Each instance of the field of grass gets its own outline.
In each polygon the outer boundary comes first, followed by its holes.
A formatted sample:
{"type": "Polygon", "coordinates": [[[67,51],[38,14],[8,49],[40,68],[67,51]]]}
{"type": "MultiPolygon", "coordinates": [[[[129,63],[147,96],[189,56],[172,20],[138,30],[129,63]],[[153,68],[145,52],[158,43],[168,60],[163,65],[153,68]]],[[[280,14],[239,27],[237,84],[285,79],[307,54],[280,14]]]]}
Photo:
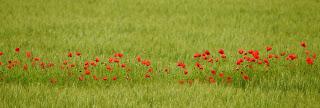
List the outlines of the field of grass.
{"type": "Polygon", "coordinates": [[[305,59],[320,53],[320,0],[166,0],[0,0],[0,52],[4,53],[0,55],[0,108],[15,107],[255,107],[308,107],[320,108],[320,60],[316,57],[312,57],[313,64],[308,64],[305,59]],[[257,61],[263,61],[268,58],[270,63],[257,64],[256,62],[246,62],[237,66],[236,61],[244,56],[237,53],[239,49],[259,51],[261,56],[257,61]],[[208,63],[200,58],[194,58],[195,53],[202,53],[206,50],[210,51],[210,57],[214,58],[214,63],[208,63]],[[115,53],[120,53],[125,56],[119,58],[120,64],[108,62],[115,53]],[[136,60],[138,55],[144,60],[152,61],[150,66],[145,66],[136,60]],[[286,60],[287,54],[297,54],[297,60],[286,60]],[[222,48],[227,58],[221,58],[218,52],[222,48]],[[177,67],[178,62],[186,63],[186,68],[177,67]],[[199,61],[205,69],[198,69],[195,65],[199,61]],[[267,57],[270,54],[278,55],[279,59],[267,57]],[[87,60],[90,64],[89,69],[83,67],[87,60]],[[46,65],[53,64],[53,66],[42,68],[42,63],[46,65]],[[300,42],[306,42],[306,48],[302,47],[300,42]],[[272,47],[271,51],[266,52],[266,47],[272,47]],[[32,54],[30,58],[25,57],[28,52],[32,54]],[[106,69],[106,66],[112,66],[112,71],[106,69]],[[90,75],[86,75],[86,69],[91,71],[90,75]],[[126,68],[121,68],[121,63],[126,64],[126,68]],[[215,70],[217,75],[212,75],[211,70],[215,70]],[[247,80],[243,79],[246,74],[250,78],[247,80]],[[76,56],[76,52],[80,52],[82,56],[76,56]],[[287,53],[283,56],[279,55],[283,52],[287,53]],[[233,78],[230,82],[227,77],[233,78]],[[213,82],[209,77],[215,78],[213,82]],[[183,73],[188,69],[188,74],[183,73]],[[92,76],[98,76],[97,80],[92,76]],[[95,61],[98,56],[99,62],[95,61]],[[40,58],[39,62],[34,60],[40,58]],[[19,51],[14,50],[19,47],[19,51]],[[310,52],[309,56],[305,52],[310,52]],[[223,73],[224,77],[219,76],[223,73]]]}

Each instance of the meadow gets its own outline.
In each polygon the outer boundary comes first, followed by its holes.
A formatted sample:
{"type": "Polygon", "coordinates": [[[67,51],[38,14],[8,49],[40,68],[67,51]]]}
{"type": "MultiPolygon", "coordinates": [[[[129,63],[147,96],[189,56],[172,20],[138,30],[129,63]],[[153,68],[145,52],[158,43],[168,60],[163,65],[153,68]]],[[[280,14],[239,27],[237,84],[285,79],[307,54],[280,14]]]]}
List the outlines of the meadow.
{"type": "Polygon", "coordinates": [[[320,62],[317,57],[320,53],[320,0],[178,0],[39,0],[0,0],[0,108],[23,107],[237,107],[297,107],[320,108],[320,62]]]}

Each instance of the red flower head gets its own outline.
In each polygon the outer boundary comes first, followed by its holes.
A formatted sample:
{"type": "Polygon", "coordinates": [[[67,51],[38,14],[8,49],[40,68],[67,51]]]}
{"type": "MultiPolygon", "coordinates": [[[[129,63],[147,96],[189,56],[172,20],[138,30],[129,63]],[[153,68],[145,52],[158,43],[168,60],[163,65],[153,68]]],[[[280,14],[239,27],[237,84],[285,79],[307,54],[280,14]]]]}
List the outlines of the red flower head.
{"type": "Polygon", "coordinates": [[[153,68],[149,68],[148,71],[149,72],[153,72],[153,68]]]}
{"type": "Polygon", "coordinates": [[[316,59],[316,53],[313,54],[313,59],[316,59]]]}
{"type": "Polygon", "coordinates": [[[289,60],[293,60],[297,58],[297,55],[295,54],[289,54],[286,59],[289,60]]]}
{"type": "Polygon", "coordinates": [[[90,75],[91,71],[90,73],[90,70],[85,70],[85,74],[88,75],[90,75]]]}
{"type": "Polygon", "coordinates": [[[69,52],[68,55],[68,57],[72,57],[72,52],[69,52]]]}
{"type": "Polygon", "coordinates": [[[209,83],[213,84],[216,83],[216,82],[212,76],[210,76],[209,79],[209,83]]]}
{"type": "Polygon", "coordinates": [[[226,55],[225,54],[221,54],[221,58],[225,59],[226,57],[226,55]]]}
{"type": "Polygon", "coordinates": [[[216,71],[215,70],[211,70],[211,73],[212,75],[216,75],[216,71]]]}
{"type": "Polygon", "coordinates": [[[268,59],[264,59],[265,64],[266,64],[268,67],[270,63],[269,63],[268,59]]]}
{"type": "Polygon", "coordinates": [[[280,52],[282,53],[279,55],[284,56],[286,55],[286,52],[280,52]]]}
{"type": "Polygon", "coordinates": [[[252,55],[255,59],[259,59],[260,58],[259,53],[259,51],[257,50],[253,52],[252,55]]]}
{"type": "Polygon", "coordinates": [[[35,57],[34,60],[35,61],[40,61],[40,58],[39,57],[35,57]]]}
{"type": "Polygon", "coordinates": [[[99,80],[99,78],[95,75],[93,75],[93,79],[95,80],[99,80]]]}
{"type": "Polygon", "coordinates": [[[240,54],[244,54],[245,51],[243,49],[239,49],[238,52],[240,54]]]}
{"type": "Polygon", "coordinates": [[[313,59],[309,57],[307,57],[306,60],[307,63],[311,65],[314,63],[313,59]]]}
{"type": "Polygon", "coordinates": [[[2,54],[4,53],[0,51],[0,56],[4,55],[2,54]]]}
{"type": "Polygon", "coordinates": [[[225,74],[221,73],[220,72],[219,77],[223,78],[225,76],[223,75],[225,74]]]}
{"type": "Polygon", "coordinates": [[[269,53],[268,58],[272,59],[270,58],[273,58],[273,56],[277,57],[275,55],[271,54],[270,55],[269,53]]]}
{"type": "Polygon", "coordinates": [[[76,56],[81,56],[81,53],[80,52],[76,52],[76,56]]]}
{"type": "Polygon", "coordinates": [[[300,45],[305,48],[306,48],[306,43],[304,42],[300,42],[300,45]]]}
{"type": "Polygon", "coordinates": [[[121,67],[124,68],[126,67],[126,64],[121,64],[121,67]]]}
{"type": "Polygon", "coordinates": [[[248,52],[249,54],[253,54],[254,50],[249,50],[248,52]]]}
{"type": "Polygon", "coordinates": [[[205,50],[204,54],[209,55],[210,55],[210,52],[207,50],[205,50]]]}
{"type": "Polygon", "coordinates": [[[202,57],[201,56],[201,54],[197,53],[195,55],[194,53],[194,58],[202,57]]]}
{"type": "Polygon", "coordinates": [[[177,65],[178,67],[185,68],[186,65],[182,62],[178,62],[177,65]]]}
{"type": "Polygon", "coordinates": [[[186,75],[188,74],[188,70],[185,69],[184,72],[185,76],[186,75]]]}
{"type": "Polygon", "coordinates": [[[109,65],[107,65],[106,68],[108,71],[112,71],[112,67],[109,65]]]}
{"type": "Polygon", "coordinates": [[[95,61],[98,62],[100,61],[99,57],[96,57],[95,61]]]}
{"type": "Polygon", "coordinates": [[[137,56],[136,58],[138,62],[141,62],[141,56],[137,56]]]}
{"type": "Polygon", "coordinates": [[[117,63],[121,62],[120,61],[119,59],[115,58],[112,60],[117,63]]]}
{"type": "Polygon", "coordinates": [[[146,73],[148,74],[145,74],[145,78],[151,78],[150,74],[146,73]]]}
{"type": "Polygon", "coordinates": [[[272,49],[273,48],[269,46],[267,47],[266,48],[267,51],[271,51],[272,49]]]}
{"type": "Polygon", "coordinates": [[[15,48],[15,52],[19,53],[20,49],[21,48],[15,48]]]}
{"type": "Polygon", "coordinates": [[[24,70],[28,70],[28,65],[26,63],[23,67],[24,70]]]}
{"type": "Polygon", "coordinates": [[[110,62],[108,63],[113,63],[114,61],[114,59],[110,57],[108,61],[110,62]]]}
{"type": "Polygon", "coordinates": [[[220,49],[218,52],[222,55],[223,54],[225,54],[223,49],[220,49]]]}
{"type": "Polygon", "coordinates": [[[116,79],[117,81],[117,76],[115,76],[111,79],[115,81],[116,79]]]}
{"type": "Polygon", "coordinates": [[[148,60],[144,60],[143,59],[142,64],[146,66],[150,66],[151,64],[152,63],[148,60]]]}
{"type": "Polygon", "coordinates": [[[119,58],[123,57],[123,54],[121,53],[117,53],[113,56],[115,57],[119,57],[119,58]]]}
{"type": "Polygon", "coordinates": [[[83,81],[84,79],[83,75],[82,77],[81,75],[79,78],[80,81],[83,81]]]}
{"type": "Polygon", "coordinates": [[[306,55],[309,55],[310,53],[310,51],[309,50],[305,50],[306,55]]]}
{"type": "Polygon", "coordinates": [[[26,52],[26,56],[27,58],[31,58],[31,52],[26,52]]]}
{"type": "Polygon", "coordinates": [[[103,80],[107,80],[107,79],[106,75],[104,78],[103,76],[103,80]]]}
{"type": "Polygon", "coordinates": [[[238,59],[236,63],[237,65],[241,65],[242,61],[243,62],[245,61],[241,58],[239,59],[238,59]]]}
{"type": "Polygon", "coordinates": [[[207,61],[211,63],[213,63],[214,59],[213,61],[213,58],[209,58],[207,61]]]}
{"type": "Polygon", "coordinates": [[[245,80],[249,80],[249,76],[248,75],[244,75],[243,78],[245,80]]]}
{"type": "Polygon", "coordinates": [[[197,61],[195,65],[197,65],[195,66],[202,70],[203,69],[202,65],[198,62],[197,61]]]}

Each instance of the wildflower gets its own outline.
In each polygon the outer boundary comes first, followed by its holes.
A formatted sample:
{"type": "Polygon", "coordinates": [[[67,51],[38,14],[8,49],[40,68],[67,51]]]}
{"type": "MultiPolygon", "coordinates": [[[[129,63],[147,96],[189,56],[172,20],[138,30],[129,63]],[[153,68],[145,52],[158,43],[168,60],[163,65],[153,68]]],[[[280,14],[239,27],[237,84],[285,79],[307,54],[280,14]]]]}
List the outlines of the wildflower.
{"type": "Polygon", "coordinates": [[[265,64],[266,64],[268,67],[270,63],[269,63],[268,59],[264,59],[265,64]]]}
{"type": "Polygon", "coordinates": [[[273,54],[269,54],[268,57],[268,58],[272,59],[270,58],[273,58],[274,55],[273,54]]]}
{"type": "Polygon", "coordinates": [[[280,52],[282,53],[279,55],[284,56],[286,55],[286,52],[280,52]]]}
{"type": "Polygon", "coordinates": [[[306,60],[307,63],[311,65],[314,63],[313,59],[309,57],[307,57],[306,60]]]}
{"type": "Polygon", "coordinates": [[[4,53],[0,51],[0,56],[4,55],[2,54],[4,53]]]}
{"type": "Polygon", "coordinates": [[[153,68],[149,68],[148,71],[149,72],[153,72],[153,68]]]}
{"type": "Polygon", "coordinates": [[[80,52],[76,52],[76,56],[81,56],[81,53],[80,52]]]}
{"type": "Polygon", "coordinates": [[[106,68],[108,71],[112,71],[112,67],[109,65],[107,65],[106,68]]]}
{"type": "Polygon", "coordinates": [[[35,61],[40,61],[40,58],[39,57],[35,57],[34,60],[35,61]]]}
{"type": "Polygon", "coordinates": [[[316,59],[316,53],[314,53],[312,57],[314,58],[312,59],[316,59]]]}
{"type": "Polygon", "coordinates": [[[212,75],[216,75],[216,71],[215,70],[211,70],[211,73],[212,75]]]}
{"type": "Polygon", "coordinates": [[[289,60],[293,60],[297,58],[297,55],[295,54],[289,54],[286,59],[289,60]]]}
{"type": "Polygon", "coordinates": [[[213,63],[213,58],[209,58],[207,61],[210,63],[213,63]]]}
{"type": "Polygon", "coordinates": [[[243,62],[245,61],[241,58],[239,59],[238,59],[236,63],[237,65],[241,65],[242,61],[243,62]]]}
{"type": "Polygon", "coordinates": [[[104,78],[103,76],[103,80],[107,80],[107,79],[106,75],[104,78]]]}
{"type": "Polygon", "coordinates": [[[221,58],[225,59],[226,57],[226,55],[225,54],[221,54],[221,58]]]}
{"type": "Polygon", "coordinates": [[[182,62],[178,62],[177,66],[183,68],[185,68],[186,65],[182,62]]]}
{"type": "Polygon", "coordinates": [[[271,48],[273,47],[270,46],[266,47],[267,52],[268,51],[271,51],[273,49],[271,48]]]}
{"type": "Polygon", "coordinates": [[[29,58],[31,57],[31,52],[26,52],[26,57],[29,58]]]}
{"type": "Polygon", "coordinates": [[[188,74],[188,70],[184,70],[184,74],[187,75],[188,74]]]}
{"type": "Polygon", "coordinates": [[[82,77],[81,75],[78,79],[81,81],[85,80],[84,79],[83,75],[82,77]]]}
{"type": "Polygon", "coordinates": [[[96,80],[100,79],[95,75],[93,75],[93,79],[96,80]]]}
{"type": "Polygon", "coordinates": [[[220,49],[218,52],[222,55],[223,54],[225,54],[223,49],[220,49]]]}
{"type": "Polygon", "coordinates": [[[197,65],[195,66],[202,70],[203,69],[202,65],[198,62],[197,61],[195,65],[197,65]]]}
{"type": "Polygon", "coordinates": [[[108,58],[109,63],[113,63],[114,61],[114,59],[110,57],[109,60],[108,58]]]}
{"type": "Polygon", "coordinates": [[[305,48],[306,48],[306,43],[304,42],[300,42],[300,45],[305,48]]]}
{"type": "Polygon", "coordinates": [[[143,59],[142,64],[146,66],[150,66],[151,64],[152,63],[148,60],[144,60],[143,59]]]}
{"type": "Polygon", "coordinates": [[[233,77],[229,76],[227,78],[227,83],[231,83],[232,82],[232,78],[233,77]]]}
{"type": "Polygon", "coordinates": [[[126,64],[121,64],[121,67],[124,68],[126,67],[126,64]]]}
{"type": "Polygon", "coordinates": [[[252,57],[253,55],[255,59],[259,59],[260,58],[259,55],[259,51],[257,50],[253,52],[252,55],[252,57]]]}
{"type": "Polygon", "coordinates": [[[99,57],[96,57],[95,60],[97,62],[101,61],[100,60],[99,57]]]}
{"type": "Polygon", "coordinates": [[[91,71],[90,73],[90,70],[85,70],[85,74],[88,75],[90,75],[91,71]]]}
{"type": "Polygon", "coordinates": [[[145,74],[145,78],[151,78],[150,74],[146,73],[148,74],[145,74]]]}
{"type": "Polygon", "coordinates": [[[115,81],[116,79],[117,81],[117,76],[115,76],[111,79],[115,81]]]}
{"type": "Polygon", "coordinates": [[[204,54],[209,55],[210,55],[210,52],[207,50],[205,50],[204,54]]]}
{"type": "Polygon", "coordinates": [[[225,74],[221,73],[220,72],[219,77],[223,78],[225,76],[223,75],[225,74]]]}
{"type": "Polygon", "coordinates": [[[242,55],[242,53],[243,55],[245,51],[243,49],[239,49],[238,52],[238,53],[242,55]]]}
{"type": "Polygon", "coordinates": [[[26,63],[23,67],[24,70],[28,70],[28,65],[26,63]]]}
{"type": "Polygon", "coordinates": [[[15,48],[15,52],[19,53],[20,49],[21,48],[15,48]]]}
{"type": "Polygon", "coordinates": [[[201,56],[201,54],[197,53],[195,55],[194,53],[194,58],[202,57],[201,56]]]}
{"type": "Polygon", "coordinates": [[[137,56],[136,58],[138,62],[141,62],[141,56],[137,56]]]}
{"type": "Polygon", "coordinates": [[[245,80],[249,80],[249,76],[247,75],[243,75],[243,79],[245,80]]]}
{"type": "Polygon", "coordinates": [[[68,57],[72,57],[72,52],[69,52],[68,55],[68,57]]]}
{"type": "Polygon", "coordinates": [[[213,84],[216,83],[216,82],[212,76],[210,76],[209,79],[209,83],[213,84]]]}
{"type": "Polygon", "coordinates": [[[119,58],[123,57],[123,54],[121,53],[117,53],[113,56],[115,57],[119,57],[119,58]]]}

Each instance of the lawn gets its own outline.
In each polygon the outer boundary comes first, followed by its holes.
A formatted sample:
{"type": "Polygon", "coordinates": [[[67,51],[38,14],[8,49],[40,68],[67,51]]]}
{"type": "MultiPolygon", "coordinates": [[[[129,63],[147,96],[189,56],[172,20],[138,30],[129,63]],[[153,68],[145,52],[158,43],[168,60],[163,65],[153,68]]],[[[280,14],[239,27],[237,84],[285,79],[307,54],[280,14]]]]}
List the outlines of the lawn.
{"type": "Polygon", "coordinates": [[[254,107],[308,107],[320,108],[320,61],[317,57],[320,53],[320,0],[179,0],[0,0],[0,108],[15,107],[254,107]]]}

